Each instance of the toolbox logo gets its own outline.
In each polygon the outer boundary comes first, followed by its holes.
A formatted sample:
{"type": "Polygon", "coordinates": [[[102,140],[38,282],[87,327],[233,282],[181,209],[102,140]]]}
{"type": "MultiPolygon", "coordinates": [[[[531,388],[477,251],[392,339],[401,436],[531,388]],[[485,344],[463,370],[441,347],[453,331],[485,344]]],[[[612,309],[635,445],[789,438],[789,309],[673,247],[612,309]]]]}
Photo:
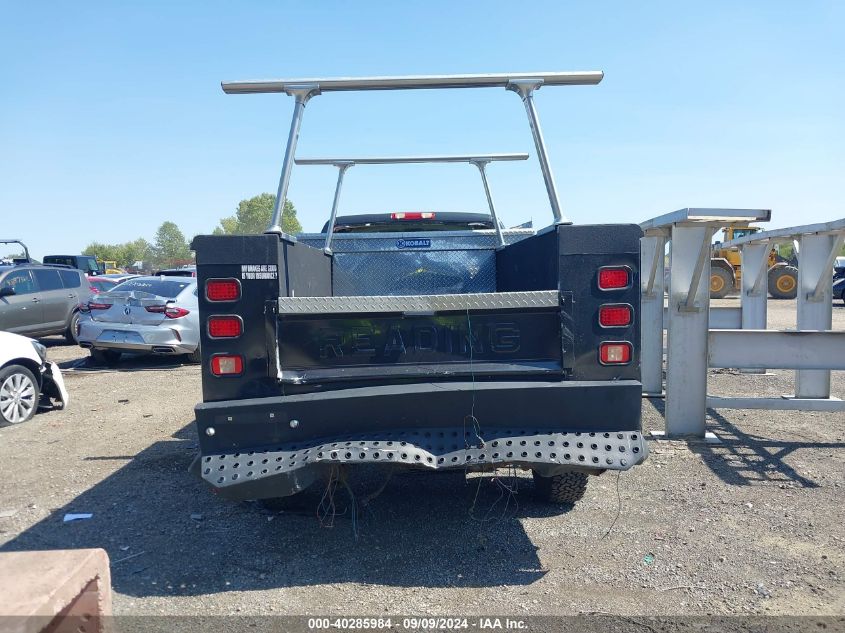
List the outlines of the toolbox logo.
{"type": "Polygon", "coordinates": [[[412,248],[431,248],[431,239],[424,239],[418,238],[416,239],[401,239],[397,240],[396,244],[397,248],[401,249],[412,248]]]}

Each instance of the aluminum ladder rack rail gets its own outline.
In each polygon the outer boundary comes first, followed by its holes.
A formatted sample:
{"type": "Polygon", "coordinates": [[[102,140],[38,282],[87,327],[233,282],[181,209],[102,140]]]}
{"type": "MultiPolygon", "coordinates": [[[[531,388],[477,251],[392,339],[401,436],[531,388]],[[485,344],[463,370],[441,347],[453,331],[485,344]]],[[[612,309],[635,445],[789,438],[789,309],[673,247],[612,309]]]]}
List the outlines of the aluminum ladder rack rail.
{"type": "Polygon", "coordinates": [[[415,164],[424,163],[466,163],[473,164],[478,168],[497,235],[499,246],[504,246],[505,242],[499,222],[486,174],[486,166],[491,162],[527,160],[528,153],[497,153],[495,154],[436,155],[426,156],[368,157],[346,158],[299,158],[294,160],[297,165],[331,165],[338,168],[338,174],[334,198],[327,229],[324,250],[327,254],[332,254],[331,245],[338,209],[341,189],[345,173],[351,166],[358,165],[415,164]]]}
{"type": "Polygon", "coordinates": [[[597,85],[603,78],[602,71],[536,72],[477,74],[399,76],[351,78],[312,78],[221,82],[222,88],[228,94],[282,93],[295,97],[295,102],[275,204],[270,224],[266,232],[279,234],[288,240],[295,241],[281,230],[281,215],[286,197],[305,106],[309,99],[324,92],[384,90],[483,88],[502,87],[517,93],[523,101],[537,152],[555,223],[571,223],[563,215],[536,108],[533,99],[533,93],[542,86],[585,85],[597,85]]]}

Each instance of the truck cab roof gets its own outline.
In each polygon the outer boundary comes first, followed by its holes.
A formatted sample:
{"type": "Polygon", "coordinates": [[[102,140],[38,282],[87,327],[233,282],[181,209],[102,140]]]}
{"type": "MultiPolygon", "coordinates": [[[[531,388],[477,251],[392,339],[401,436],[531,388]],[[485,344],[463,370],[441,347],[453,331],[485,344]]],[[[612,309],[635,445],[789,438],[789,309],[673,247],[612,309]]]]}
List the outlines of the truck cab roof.
{"type": "MultiPolygon", "coordinates": [[[[484,213],[456,212],[426,212],[415,211],[411,212],[376,213],[347,215],[337,217],[333,233],[412,232],[435,231],[487,230],[495,228],[492,216],[484,213]]],[[[329,224],[327,221],[320,232],[327,233],[329,224]]]]}

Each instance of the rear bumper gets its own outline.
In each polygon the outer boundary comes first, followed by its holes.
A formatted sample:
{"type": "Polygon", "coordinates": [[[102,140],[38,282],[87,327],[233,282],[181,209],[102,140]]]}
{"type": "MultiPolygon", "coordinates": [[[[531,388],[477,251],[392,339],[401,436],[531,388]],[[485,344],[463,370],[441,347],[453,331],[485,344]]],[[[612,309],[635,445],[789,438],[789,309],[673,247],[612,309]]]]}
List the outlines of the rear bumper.
{"type": "Polygon", "coordinates": [[[640,431],[641,385],[638,381],[518,382],[500,381],[472,383],[462,382],[382,386],[275,397],[199,404],[195,409],[201,452],[195,467],[197,473],[224,496],[232,498],[260,498],[290,495],[304,488],[334,466],[379,463],[393,466],[428,469],[483,469],[511,465],[535,469],[544,474],[570,469],[599,471],[627,469],[645,460],[648,449],[640,431]]]}
{"type": "Polygon", "coordinates": [[[120,323],[101,323],[89,320],[80,321],[79,344],[85,348],[105,349],[118,351],[167,354],[186,354],[194,351],[198,343],[198,334],[194,328],[180,323],[161,325],[124,324],[120,323]]]}

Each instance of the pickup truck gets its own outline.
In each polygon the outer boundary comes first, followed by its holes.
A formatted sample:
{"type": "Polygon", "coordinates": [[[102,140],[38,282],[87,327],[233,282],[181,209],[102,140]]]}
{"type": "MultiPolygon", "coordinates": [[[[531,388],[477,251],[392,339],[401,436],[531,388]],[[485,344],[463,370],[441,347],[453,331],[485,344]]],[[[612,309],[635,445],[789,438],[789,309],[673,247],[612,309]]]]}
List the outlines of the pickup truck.
{"type": "Polygon", "coordinates": [[[271,499],[289,496],[366,463],[401,469],[484,471],[510,466],[532,471],[537,495],[551,503],[572,504],[583,496],[589,475],[630,468],[647,458],[647,446],[641,433],[641,388],[639,364],[640,229],[636,224],[573,225],[562,215],[532,97],[537,86],[599,83],[601,72],[431,76],[223,83],[227,92],[285,92],[297,98],[272,224],[264,235],[197,235],[191,247],[196,252],[201,330],[203,402],[195,408],[200,453],[191,468],[226,499],[271,499]],[[545,229],[501,228],[484,170],[491,161],[519,159],[525,155],[477,155],[415,158],[294,160],[295,147],[305,103],[314,95],[339,90],[496,87],[517,91],[525,103],[555,220],[545,229]],[[370,162],[466,162],[479,167],[491,213],[400,212],[337,216],[342,176],[350,166],[370,162]],[[320,234],[286,235],[278,226],[293,163],[334,165],[340,169],[331,218],[320,234]]]}

